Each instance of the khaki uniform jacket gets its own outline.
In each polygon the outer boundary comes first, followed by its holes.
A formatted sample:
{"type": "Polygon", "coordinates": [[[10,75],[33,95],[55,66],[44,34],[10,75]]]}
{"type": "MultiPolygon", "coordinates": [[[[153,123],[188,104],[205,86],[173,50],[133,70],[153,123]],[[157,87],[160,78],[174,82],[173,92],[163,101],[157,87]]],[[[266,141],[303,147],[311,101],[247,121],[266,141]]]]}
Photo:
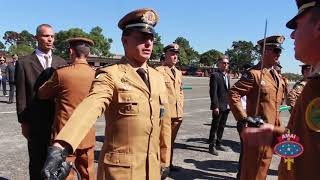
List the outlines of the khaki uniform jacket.
{"type": "MultiPolygon", "coordinates": [[[[232,112],[237,121],[241,120],[246,117],[255,115],[256,106],[259,106],[258,116],[259,116],[267,123],[272,124],[276,126],[280,126],[279,115],[279,108],[282,103],[283,96],[284,90],[284,84],[279,75],[274,70],[278,83],[279,81],[278,87],[275,82],[269,70],[263,68],[263,75],[261,85],[260,103],[257,105],[258,88],[260,80],[260,65],[258,64],[241,77],[241,79],[233,85],[229,92],[229,104],[232,112]],[[246,112],[243,110],[240,97],[247,96],[246,112]]],[[[267,173],[271,160],[273,153],[272,147],[268,146],[261,146],[257,148],[247,147],[244,141],[243,148],[243,155],[241,165],[241,179],[248,180],[266,180],[267,173]]]]}
{"type": "Polygon", "coordinates": [[[171,122],[168,107],[167,93],[165,89],[165,84],[160,73],[148,66],[148,74],[150,85],[150,91],[138,74],[127,61],[124,57],[120,63],[107,67],[98,70],[96,78],[93,83],[90,93],[76,109],[67,123],[57,136],[56,140],[61,140],[70,144],[75,150],[81,141],[99,116],[104,113],[106,119],[105,136],[104,144],[100,153],[100,157],[98,169],[98,179],[105,179],[160,180],[160,162],[165,166],[169,166],[170,162],[171,136],[171,122]]]}
{"type": "MultiPolygon", "coordinates": [[[[41,86],[38,92],[38,96],[42,99],[55,99],[55,116],[53,124],[53,137],[55,137],[65,125],[72,114],[74,110],[89,93],[92,83],[95,77],[95,72],[86,62],[82,62],[66,66],[56,70],[50,79],[45,83],[41,86]]],[[[83,140],[77,149],[85,149],[94,146],[96,141],[95,138],[95,126],[93,125],[89,132],[83,140]]]]}
{"type": "Polygon", "coordinates": [[[304,88],[294,107],[287,127],[291,130],[291,133],[296,134],[300,139],[299,143],[303,145],[305,151],[299,157],[295,158],[290,171],[287,170],[287,165],[282,159],[279,166],[278,173],[279,180],[313,180],[320,179],[319,165],[320,155],[320,131],[319,124],[317,124],[317,131],[308,127],[307,122],[311,120],[317,123],[319,122],[319,113],[320,105],[319,107],[320,87],[320,75],[318,71],[315,75],[311,76],[304,88]],[[313,104],[313,108],[311,108],[310,104],[313,104]]]}
{"type": "Polygon", "coordinates": [[[167,66],[160,66],[156,68],[163,76],[165,81],[166,87],[168,94],[169,105],[170,109],[170,113],[172,118],[177,118],[181,121],[183,116],[183,111],[184,97],[182,85],[182,73],[177,68],[173,67],[176,73],[176,74],[175,78],[171,70],[172,69],[167,66]]]}
{"type": "Polygon", "coordinates": [[[302,79],[302,80],[299,81],[295,83],[293,87],[288,94],[287,98],[286,99],[286,103],[287,105],[292,107],[293,108],[304,87],[306,85],[307,81],[302,79]]]}

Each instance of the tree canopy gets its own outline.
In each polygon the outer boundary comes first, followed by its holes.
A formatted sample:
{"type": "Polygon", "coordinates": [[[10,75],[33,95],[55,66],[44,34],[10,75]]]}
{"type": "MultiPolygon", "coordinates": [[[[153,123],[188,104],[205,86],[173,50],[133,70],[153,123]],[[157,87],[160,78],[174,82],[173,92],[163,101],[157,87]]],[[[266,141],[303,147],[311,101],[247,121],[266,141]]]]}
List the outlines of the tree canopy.
{"type": "Polygon", "coordinates": [[[217,62],[218,58],[222,56],[223,54],[223,53],[217,50],[213,49],[210,50],[200,55],[200,63],[207,66],[211,66],[217,62]]]}
{"type": "Polygon", "coordinates": [[[230,62],[230,69],[235,72],[239,72],[243,70],[242,68],[245,64],[252,63],[259,58],[259,54],[256,48],[251,41],[235,41],[232,43],[232,47],[225,52],[226,55],[229,56],[230,62]]]}
{"type": "Polygon", "coordinates": [[[159,59],[160,57],[163,52],[164,45],[161,42],[161,37],[157,32],[154,36],[154,41],[153,50],[151,55],[151,59],[159,59]]]}
{"type": "Polygon", "coordinates": [[[182,37],[178,37],[175,41],[180,47],[179,62],[181,65],[188,65],[190,64],[192,60],[196,60],[199,59],[199,53],[193,49],[190,45],[188,40],[182,37]]]}
{"type": "Polygon", "coordinates": [[[59,31],[55,36],[55,41],[54,45],[55,45],[54,53],[66,59],[68,59],[69,55],[68,54],[68,45],[66,41],[67,39],[75,37],[84,37],[89,38],[93,40],[95,44],[91,49],[91,53],[92,55],[101,56],[105,56],[107,57],[111,55],[110,51],[112,40],[113,39],[107,38],[102,34],[102,30],[103,31],[101,27],[97,26],[98,27],[95,27],[88,33],[79,28],[72,28],[68,30],[64,31],[59,31]]]}

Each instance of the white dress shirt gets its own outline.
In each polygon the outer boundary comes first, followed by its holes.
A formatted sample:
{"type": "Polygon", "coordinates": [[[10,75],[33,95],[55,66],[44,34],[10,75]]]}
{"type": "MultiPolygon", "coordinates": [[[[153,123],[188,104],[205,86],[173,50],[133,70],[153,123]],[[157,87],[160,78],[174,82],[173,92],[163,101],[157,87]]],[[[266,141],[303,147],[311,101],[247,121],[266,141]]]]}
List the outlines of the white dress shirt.
{"type": "Polygon", "coordinates": [[[43,53],[43,52],[38,49],[36,49],[36,55],[38,58],[43,68],[46,69],[46,68],[50,67],[51,67],[52,59],[52,51],[49,51],[48,54],[43,53]],[[48,56],[48,63],[48,67],[47,66],[46,63],[45,55],[46,56],[48,56]]]}

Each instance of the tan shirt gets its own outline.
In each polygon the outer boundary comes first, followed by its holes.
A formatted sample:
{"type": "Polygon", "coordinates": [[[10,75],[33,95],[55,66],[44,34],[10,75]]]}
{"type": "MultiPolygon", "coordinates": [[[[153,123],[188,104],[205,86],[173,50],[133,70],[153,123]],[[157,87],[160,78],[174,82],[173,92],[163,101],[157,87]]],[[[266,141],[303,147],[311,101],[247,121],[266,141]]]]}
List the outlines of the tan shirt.
{"type": "Polygon", "coordinates": [[[288,125],[288,127],[291,131],[291,133],[296,134],[300,139],[299,143],[303,145],[304,151],[302,155],[294,159],[291,172],[287,170],[287,164],[282,160],[279,166],[279,180],[313,180],[320,179],[319,166],[318,166],[320,158],[320,128],[319,124],[320,94],[320,70],[318,69],[309,79],[308,77],[308,82],[305,86],[300,96],[297,100],[292,112],[288,125]],[[316,123],[316,128],[312,129],[308,122],[316,123]]]}
{"type": "Polygon", "coordinates": [[[174,76],[171,70],[172,69],[167,66],[160,66],[156,68],[163,75],[165,82],[169,100],[170,112],[172,118],[178,118],[182,120],[183,115],[184,95],[182,85],[182,73],[177,68],[173,67],[176,73],[176,76],[174,76]]]}
{"type": "MultiPolygon", "coordinates": [[[[51,78],[45,83],[41,86],[38,92],[38,96],[42,99],[55,99],[56,104],[55,111],[55,118],[53,124],[53,134],[55,138],[56,136],[65,125],[75,109],[89,93],[91,86],[95,76],[95,71],[86,63],[76,63],[56,70],[51,78]]],[[[83,149],[95,146],[95,125],[93,125],[90,130],[77,149],[83,149]]]]}
{"type": "Polygon", "coordinates": [[[118,64],[99,69],[96,78],[93,83],[90,93],[76,109],[67,123],[57,136],[55,140],[61,140],[70,144],[75,150],[82,139],[89,130],[99,116],[104,113],[106,119],[105,138],[103,146],[100,155],[98,170],[98,179],[130,179],[137,180],[146,179],[155,180],[160,179],[160,163],[164,166],[169,166],[170,162],[171,136],[171,124],[170,115],[168,109],[168,103],[167,94],[164,81],[160,73],[148,66],[148,74],[150,85],[150,91],[138,74],[128,62],[127,58],[123,58],[118,64]]]}
{"type": "MultiPolygon", "coordinates": [[[[239,81],[235,83],[229,92],[229,101],[231,110],[237,121],[239,121],[248,116],[255,116],[256,107],[259,106],[258,115],[265,121],[263,122],[272,124],[276,126],[280,126],[279,114],[280,112],[279,108],[282,103],[285,85],[278,74],[274,70],[274,75],[278,83],[278,85],[274,79],[269,69],[262,69],[263,74],[261,84],[260,103],[257,102],[261,71],[260,70],[260,65],[257,65],[243,75],[239,81]],[[246,112],[243,110],[240,97],[247,96],[246,112]]],[[[267,176],[273,153],[273,148],[269,146],[249,147],[245,141],[243,144],[243,152],[241,164],[241,179],[250,180],[265,180],[267,176]]]]}

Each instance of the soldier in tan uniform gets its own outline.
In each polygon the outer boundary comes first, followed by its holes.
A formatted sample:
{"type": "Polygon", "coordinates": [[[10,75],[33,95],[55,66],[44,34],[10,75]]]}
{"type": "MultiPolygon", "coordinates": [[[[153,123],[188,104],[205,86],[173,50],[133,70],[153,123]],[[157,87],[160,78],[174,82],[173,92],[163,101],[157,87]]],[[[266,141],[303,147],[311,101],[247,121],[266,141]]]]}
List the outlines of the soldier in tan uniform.
{"type": "Polygon", "coordinates": [[[295,83],[293,87],[288,94],[287,98],[286,99],[286,104],[291,107],[290,112],[291,112],[295,104],[303,89],[307,82],[308,77],[310,74],[311,70],[311,66],[309,65],[301,65],[301,72],[303,76],[303,79],[300,80],[295,83]]]}
{"type": "MultiPolygon", "coordinates": [[[[261,71],[261,62],[249,70],[241,78],[229,91],[229,102],[232,113],[237,121],[237,125],[241,134],[241,129],[247,126],[246,120],[248,117],[259,116],[263,119],[265,123],[269,123],[276,126],[280,126],[279,115],[279,108],[282,102],[284,90],[284,84],[279,75],[272,67],[277,63],[278,63],[281,52],[281,45],[284,40],[284,36],[271,36],[266,39],[265,51],[263,59],[263,68],[261,71]],[[247,96],[246,112],[243,110],[240,97],[247,96]],[[261,86],[260,101],[257,103],[259,86],[261,86]],[[259,107],[256,115],[256,107],[259,107]],[[261,73],[263,73],[261,79],[261,73]]],[[[266,179],[268,169],[272,159],[273,151],[271,146],[249,147],[244,139],[241,144],[242,148],[239,172],[237,176],[242,180],[262,180],[266,179]]],[[[263,39],[257,42],[262,48],[264,40],[263,39]]]]}
{"type": "Polygon", "coordinates": [[[270,139],[278,136],[290,130],[290,133],[294,134],[299,137],[299,142],[304,147],[304,151],[300,156],[295,158],[290,171],[289,169],[288,171],[286,162],[282,159],[278,168],[278,180],[316,180],[320,179],[319,166],[318,166],[320,158],[320,127],[319,123],[320,113],[319,114],[320,106],[320,53],[319,49],[320,43],[320,1],[304,0],[297,0],[298,14],[285,25],[290,29],[294,29],[290,36],[294,41],[295,58],[303,62],[312,66],[314,70],[308,78],[308,82],[305,86],[292,111],[290,119],[287,128],[274,126],[269,124],[261,126],[260,128],[246,128],[243,132],[242,136],[249,141],[253,141],[257,144],[265,144],[270,143],[270,139]],[[259,134],[269,134],[262,137],[259,134]]]}
{"type": "MultiPolygon", "coordinates": [[[[56,104],[55,111],[55,118],[53,124],[53,137],[55,137],[65,125],[75,109],[88,94],[92,83],[95,77],[95,72],[88,64],[86,60],[90,52],[90,47],[94,44],[92,40],[85,38],[72,38],[68,40],[69,44],[69,49],[71,64],[60,68],[55,71],[49,80],[40,87],[38,91],[38,95],[40,99],[54,99],[56,104]]],[[[95,179],[94,166],[94,157],[95,135],[95,125],[93,125],[74,153],[68,156],[67,161],[74,162],[82,178],[82,179],[93,180],[95,179]]],[[[66,179],[73,180],[74,178],[74,172],[72,171],[66,179]]]]}
{"type": "Polygon", "coordinates": [[[163,65],[155,68],[162,73],[165,81],[166,87],[168,94],[168,99],[171,118],[171,128],[172,132],[171,137],[171,141],[172,147],[171,145],[170,171],[178,170],[172,165],[173,149],[173,145],[183,118],[183,104],[184,98],[182,86],[182,75],[181,71],[176,68],[175,66],[178,61],[179,49],[179,45],[175,43],[171,43],[173,44],[167,45],[164,49],[164,54],[165,52],[164,58],[163,65]]]}
{"type": "Polygon", "coordinates": [[[118,26],[123,31],[121,39],[124,47],[125,55],[118,64],[99,69],[97,72],[89,94],[76,109],[66,124],[55,139],[54,145],[50,148],[48,157],[43,171],[47,178],[56,170],[56,165],[58,165],[63,161],[63,157],[67,151],[73,152],[79,145],[82,140],[100,115],[104,114],[106,118],[105,137],[104,143],[100,155],[97,179],[105,179],[160,180],[160,167],[169,167],[170,163],[171,139],[171,125],[170,114],[168,110],[168,96],[165,87],[165,83],[160,73],[146,64],[150,57],[153,49],[154,28],[158,21],[158,16],[154,10],[146,8],[136,10],[126,15],[119,21],[118,26]]]}

